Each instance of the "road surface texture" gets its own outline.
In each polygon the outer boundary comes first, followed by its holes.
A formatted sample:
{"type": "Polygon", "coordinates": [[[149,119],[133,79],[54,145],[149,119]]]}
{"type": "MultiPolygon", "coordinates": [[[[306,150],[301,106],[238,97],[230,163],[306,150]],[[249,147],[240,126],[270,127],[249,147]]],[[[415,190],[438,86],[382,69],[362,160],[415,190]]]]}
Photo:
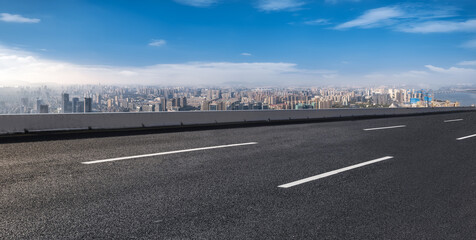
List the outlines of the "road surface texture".
{"type": "Polygon", "coordinates": [[[58,239],[127,238],[150,239],[476,239],[476,112],[364,120],[284,125],[125,136],[11,143],[0,144],[0,214],[0,239],[58,239]]]}

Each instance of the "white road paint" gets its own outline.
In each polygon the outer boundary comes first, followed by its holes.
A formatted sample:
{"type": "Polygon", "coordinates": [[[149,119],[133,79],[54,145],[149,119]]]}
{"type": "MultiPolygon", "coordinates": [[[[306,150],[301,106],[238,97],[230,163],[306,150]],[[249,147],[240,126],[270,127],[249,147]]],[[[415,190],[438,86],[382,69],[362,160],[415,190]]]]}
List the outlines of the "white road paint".
{"type": "Polygon", "coordinates": [[[379,130],[386,129],[401,128],[406,127],[406,125],[399,125],[397,126],[380,127],[374,128],[363,129],[364,131],[368,131],[379,130]]]}
{"type": "Polygon", "coordinates": [[[463,119],[452,119],[450,120],[444,120],[445,123],[451,122],[455,122],[465,120],[463,119]]]}
{"type": "Polygon", "coordinates": [[[476,134],[471,135],[458,138],[455,140],[463,140],[469,138],[476,137],[476,134]]]}
{"type": "Polygon", "coordinates": [[[319,179],[334,175],[343,172],[368,165],[394,158],[392,157],[394,156],[388,156],[384,157],[372,160],[358,164],[339,169],[335,170],[325,173],[310,177],[296,181],[278,186],[280,188],[288,188],[305,183],[319,179]]]}
{"type": "Polygon", "coordinates": [[[82,162],[82,164],[93,164],[100,163],[117,161],[133,159],[149,157],[164,155],[181,153],[197,151],[216,149],[223,148],[235,147],[242,146],[259,144],[256,142],[249,142],[247,143],[243,143],[233,144],[214,146],[198,148],[180,150],[164,152],[148,154],[139,155],[123,157],[98,160],[92,161],[82,162]]]}

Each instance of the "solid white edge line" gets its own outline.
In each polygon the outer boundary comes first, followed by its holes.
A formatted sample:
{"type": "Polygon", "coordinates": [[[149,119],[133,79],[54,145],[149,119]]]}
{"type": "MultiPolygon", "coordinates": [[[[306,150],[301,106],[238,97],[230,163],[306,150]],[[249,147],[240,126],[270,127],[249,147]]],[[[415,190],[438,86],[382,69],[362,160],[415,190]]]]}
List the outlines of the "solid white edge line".
{"type": "Polygon", "coordinates": [[[305,183],[312,181],[330,176],[353,169],[365,166],[371,164],[387,160],[393,158],[393,156],[388,156],[380,158],[361,163],[346,167],[328,172],[314,176],[303,179],[289,183],[278,186],[280,188],[288,188],[305,183]]]}
{"type": "Polygon", "coordinates": [[[445,123],[451,122],[455,122],[465,120],[463,119],[452,119],[450,120],[444,120],[445,123]]]}
{"type": "Polygon", "coordinates": [[[132,159],[142,158],[156,156],[172,154],[188,152],[215,149],[221,148],[234,147],[241,146],[259,144],[256,142],[249,142],[247,143],[243,143],[233,144],[214,146],[198,148],[179,150],[164,152],[148,154],[139,155],[123,157],[114,158],[99,160],[83,162],[80,163],[84,164],[92,164],[108,162],[125,160],[132,159]]]}
{"type": "Polygon", "coordinates": [[[476,137],[476,134],[471,135],[458,138],[455,140],[463,140],[469,138],[476,137]]]}
{"type": "Polygon", "coordinates": [[[384,129],[401,128],[406,127],[406,125],[397,125],[399,126],[394,126],[382,127],[372,128],[362,129],[365,131],[379,130],[384,129]]]}

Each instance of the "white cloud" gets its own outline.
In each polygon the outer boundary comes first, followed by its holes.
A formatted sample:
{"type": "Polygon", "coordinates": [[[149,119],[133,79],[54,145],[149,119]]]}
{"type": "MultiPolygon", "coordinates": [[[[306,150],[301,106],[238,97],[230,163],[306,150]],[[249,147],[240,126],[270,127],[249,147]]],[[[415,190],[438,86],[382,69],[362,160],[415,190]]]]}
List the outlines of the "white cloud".
{"type": "Polygon", "coordinates": [[[252,56],[252,54],[251,53],[247,53],[245,52],[240,54],[243,56],[252,56]]]}
{"type": "Polygon", "coordinates": [[[443,19],[457,16],[457,9],[450,7],[435,7],[419,4],[399,4],[401,5],[388,6],[369,10],[360,16],[353,20],[337,25],[334,29],[365,28],[388,27],[394,30],[411,33],[437,33],[460,32],[476,32],[476,19],[471,19],[463,21],[459,21],[441,20],[443,19]]]}
{"type": "Polygon", "coordinates": [[[454,84],[476,84],[476,69],[456,67],[444,68],[427,65],[427,71],[419,70],[399,72],[377,72],[365,74],[340,73],[336,71],[316,69],[305,69],[300,67],[295,63],[277,62],[191,62],[175,64],[161,64],[138,67],[130,67],[91,65],[80,65],[67,62],[51,60],[29,52],[4,47],[0,46],[0,85],[18,85],[18,83],[47,83],[70,84],[134,84],[172,86],[224,86],[237,85],[251,87],[281,87],[292,86],[296,87],[305,86],[341,85],[340,86],[356,84],[364,85],[373,84],[385,84],[394,85],[403,84],[440,86],[454,84]]]}
{"type": "Polygon", "coordinates": [[[476,32],[476,19],[472,19],[465,21],[461,22],[449,21],[431,21],[419,23],[411,24],[408,26],[401,27],[398,29],[404,32],[417,33],[435,33],[458,32],[476,32]]]}
{"type": "Polygon", "coordinates": [[[304,5],[306,3],[300,0],[259,0],[258,4],[258,8],[264,11],[275,11],[290,10],[294,10],[298,9],[304,5]]]}
{"type": "Polygon", "coordinates": [[[186,5],[197,7],[208,7],[218,2],[217,0],[175,0],[175,2],[186,5]]]}
{"type": "Polygon", "coordinates": [[[404,15],[403,11],[396,7],[383,7],[369,10],[359,17],[355,19],[341,24],[335,27],[337,29],[346,29],[356,27],[365,28],[369,28],[384,25],[388,25],[390,20],[394,18],[400,17],[404,15]]]}
{"type": "Polygon", "coordinates": [[[314,19],[316,20],[305,21],[304,24],[311,25],[325,25],[329,24],[329,20],[327,19],[314,19]]]}
{"type": "Polygon", "coordinates": [[[147,45],[151,46],[158,47],[165,45],[167,42],[165,40],[161,39],[157,40],[153,40],[147,45]]]}
{"type": "Polygon", "coordinates": [[[459,63],[458,64],[458,65],[469,66],[476,66],[476,60],[472,60],[474,61],[463,61],[459,63]]]}
{"type": "Polygon", "coordinates": [[[470,40],[462,44],[462,47],[469,48],[476,48],[476,39],[471,39],[473,40],[470,40]]]}
{"type": "Polygon", "coordinates": [[[430,65],[425,65],[425,67],[435,72],[449,74],[472,74],[476,73],[476,71],[475,69],[465,68],[451,67],[447,69],[430,65]]]}
{"type": "Polygon", "coordinates": [[[40,19],[32,18],[27,18],[20,15],[14,14],[4,13],[0,13],[0,21],[8,22],[21,23],[39,23],[40,21],[40,19]]]}
{"type": "Polygon", "coordinates": [[[295,63],[272,62],[243,62],[239,63],[225,62],[190,62],[178,64],[161,64],[139,67],[100,66],[80,65],[66,62],[50,60],[29,52],[13,50],[0,46],[0,85],[9,85],[21,82],[34,83],[83,84],[128,84],[192,86],[217,85],[271,86],[285,86],[320,85],[326,81],[324,75],[335,74],[335,71],[312,69],[301,69],[295,63]]]}

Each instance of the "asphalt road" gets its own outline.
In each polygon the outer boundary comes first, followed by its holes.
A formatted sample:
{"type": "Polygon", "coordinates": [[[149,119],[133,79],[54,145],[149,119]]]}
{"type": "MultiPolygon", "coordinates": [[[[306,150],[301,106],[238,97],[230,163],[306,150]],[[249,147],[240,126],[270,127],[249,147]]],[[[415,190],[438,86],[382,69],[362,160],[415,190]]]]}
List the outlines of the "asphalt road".
{"type": "Polygon", "coordinates": [[[93,238],[186,239],[476,239],[476,135],[476,112],[424,116],[227,129],[142,135],[0,144],[0,239],[89,239],[93,238]],[[319,178],[285,188],[283,185],[314,176],[319,178]],[[386,159],[348,170],[344,168],[384,157],[386,159]],[[159,153],[152,156],[139,155],[159,153]],[[112,158],[133,157],[128,159],[112,158]]]}

